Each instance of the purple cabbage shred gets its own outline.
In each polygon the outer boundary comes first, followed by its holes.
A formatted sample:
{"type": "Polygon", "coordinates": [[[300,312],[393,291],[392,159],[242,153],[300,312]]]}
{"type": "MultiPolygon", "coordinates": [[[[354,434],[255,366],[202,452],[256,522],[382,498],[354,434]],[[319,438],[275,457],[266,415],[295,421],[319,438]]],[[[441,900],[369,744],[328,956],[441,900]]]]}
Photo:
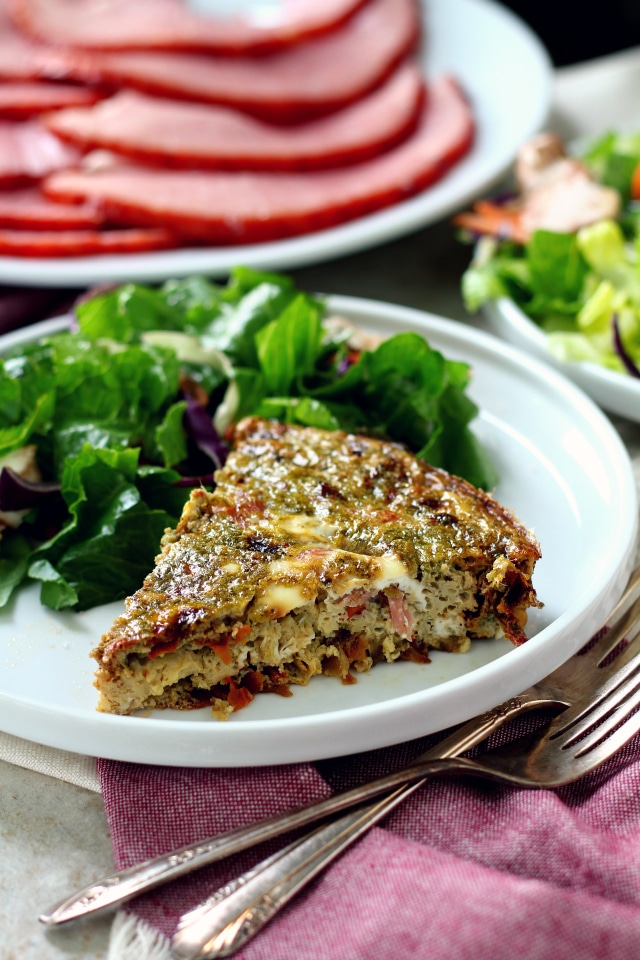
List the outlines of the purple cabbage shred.
{"type": "Polygon", "coordinates": [[[179,480],[174,482],[171,486],[178,487],[189,488],[203,486],[212,486],[215,484],[214,473],[200,476],[184,476],[179,480]]]}
{"type": "Polygon", "coordinates": [[[622,341],[619,326],[618,316],[615,312],[612,317],[613,338],[615,351],[622,361],[625,368],[630,375],[636,378],[640,378],[640,370],[626,350],[622,341]]]}
{"type": "Polygon", "coordinates": [[[336,369],[336,374],[340,377],[344,376],[350,368],[350,367],[354,365],[355,361],[351,356],[345,355],[339,362],[336,369]]]}
{"type": "Polygon", "coordinates": [[[25,510],[43,506],[47,500],[58,500],[61,495],[61,488],[59,483],[51,482],[30,481],[25,479],[13,469],[5,466],[0,472],[0,509],[9,512],[25,510]]]}
{"type": "Polygon", "coordinates": [[[229,448],[219,435],[213,424],[211,416],[204,407],[192,398],[187,396],[187,405],[183,421],[186,433],[195,443],[200,450],[213,461],[216,469],[221,468],[226,460],[229,452],[229,448]]]}

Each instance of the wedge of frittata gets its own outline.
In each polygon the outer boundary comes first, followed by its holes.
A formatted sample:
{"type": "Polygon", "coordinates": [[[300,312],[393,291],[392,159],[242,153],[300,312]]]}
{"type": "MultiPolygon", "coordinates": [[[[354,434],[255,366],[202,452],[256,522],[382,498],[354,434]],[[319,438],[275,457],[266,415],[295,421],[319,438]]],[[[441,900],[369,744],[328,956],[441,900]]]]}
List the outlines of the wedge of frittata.
{"type": "Polygon", "coordinates": [[[237,425],[232,451],[211,492],[195,489],[175,530],[166,531],[157,564],[94,651],[100,710],[124,714],[148,707],[187,709],[211,705],[220,718],[246,705],[258,692],[288,693],[290,684],[305,684],[318,673],[340,678],[348,683],[380,661],[407,659],[428,662],[430,649],[464,652],[475,639],[507,636],[515,645],[524,641],[528,607],[539,605],[530,579],[541,551],[535,538],[496,500],[463,480],[430,466],[394,442],[252,418],[237,425]]]}

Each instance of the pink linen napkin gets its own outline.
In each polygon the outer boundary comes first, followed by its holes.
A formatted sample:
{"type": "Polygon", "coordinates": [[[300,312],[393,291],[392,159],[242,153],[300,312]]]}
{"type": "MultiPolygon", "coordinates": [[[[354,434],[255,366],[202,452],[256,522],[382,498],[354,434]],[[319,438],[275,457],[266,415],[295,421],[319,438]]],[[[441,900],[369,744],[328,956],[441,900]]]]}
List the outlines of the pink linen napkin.
{"type": "MultiPolygon", "coordinates": [[[[640,737],[623,751],[598,771],[559,791],[517,789],[468,778],[439,778],[420,790],[336,861],[236,956],[245,960],[487,960],[634,960],[640,957],[640,737]]],[[[314,764],[231,770],[179,769],[99,761],[99,774],[118,868],[290,806],[314,800],[402,765],[434,743],[438,736],[395,748],[314,764]]],[[[282,838],[139,897],[127,908],[169,938],[173,934],[179,915],[210,895],[216,888],[284,843],[282,838]]]]}

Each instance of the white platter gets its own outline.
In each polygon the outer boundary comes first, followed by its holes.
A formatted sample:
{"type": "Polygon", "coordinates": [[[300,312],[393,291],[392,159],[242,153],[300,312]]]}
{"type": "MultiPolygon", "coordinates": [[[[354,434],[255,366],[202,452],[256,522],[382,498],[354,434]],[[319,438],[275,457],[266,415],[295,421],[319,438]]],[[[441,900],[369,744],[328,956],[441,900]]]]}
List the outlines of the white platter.
{"type": "Polygon", "coordinates": [[[547,362],[578,385],[605,410],[640,423],[640,379],[611,370],[593,363],[583,362],[563,362],[556,359],[549,350],[546,334],[520,308],[512,299],[506,297],[486,303],[482,309],[492,332],[508,341],[525,352],[547,362]]]}
{"type": "Polygon", "coordinates": [[[428,78],[449,72],[459,79],[473,106],[477,122],[477,140],[471,152],[437,184],[410,200],[335,228],[282,241],[245,246],[190,249],[139,254],[50,259],[0,257],[0,281],[16,284],[42,286],[83,286],[95,282],[138,280],[149,282],[196,273],[225,277],[237,263],[262,269],[292,269],[359,251],[395,239],[445,217],[485,192],[509,170],[520,144],[544,125],[551,102],[552,65],[544,47],[527,26],[504,7],[489,0],[421,0],[427,32],[422,61],[428,78]]]}
{"type": "MultiPolygon", "coordinates": [[[[616,601],[634,558],[638,509],[631,464],[615,429],[592,401],[566,379],[487,334],[413,309],[337,296],[329,301],[331,308],[361,326],[388,333],[410,329],[420,332],[447,356],[469,362],[474,370],[471,394],[483,409],[475,430],[490,451],[501,477],[496,493],[538,536],[544,554],[535,571],[535,586],[546,607],[530,616],[530,640],[517,649],[504,641],[479,642],[465,655],[434,654],[432,664],[382,664],[347,688],[332,678],[318,678],[286,699],[265,695],[224,723],[212,719],[208,709],[184,713],[156,711],[143,717],[121,717],[96,713],[90,650],[122,606],[118,603],[79,614],[52,611],[40,606],[36,587],[22,591],[8,609],[0,612],[0,729],[26,739],[81,753],[129,761],[186,766],[247,766],[320,759],[385,746],[440,730],[465,720],[520,692],[568,658],[597,628],[616,601]]],[[[36,330],[51,331],[52,321],[3,338],[0,349],[32,338],[36,330]]]]}

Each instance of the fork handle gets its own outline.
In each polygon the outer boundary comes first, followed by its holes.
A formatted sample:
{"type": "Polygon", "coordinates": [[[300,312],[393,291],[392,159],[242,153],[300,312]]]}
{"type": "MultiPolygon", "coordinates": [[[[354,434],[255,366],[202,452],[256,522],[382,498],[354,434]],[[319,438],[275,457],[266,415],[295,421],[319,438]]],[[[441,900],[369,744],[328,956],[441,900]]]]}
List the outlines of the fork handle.
{"type": "MultiPolygon", "coordinates": [[[[349,812],[288,845],[216,891],[212,896],[182,917],[171,944],[172,955],[178,960],[215,960],[232,956],[257,934],[293,898],[319,873],[367,831],[431,778],[444,773],[469,774],[475,776],[491,776],[492,772],[465,758],[450,757],[437,760],[424,760],[414,768],[418,779],[402,784],[393,792],[371,804],[349,812]]],[[[498,773],[494,779],[505,782],[498,773]]]]}
{"type": "MultiPolygon", "coordinates": [[[[49,926],[58,925],[109,909],[148,890],[291,830],[305,826],[395,788],[410,776],[406,770],[375,782],[377,786],[364,796],[360,787],[331,796],[309,806],[297,808],[176,850],[99,879],[63,899],[39,915],[40,922],[49,926]]],[[[532,689],[465,723],[419,759],[438,759],[464,752],[485,739],[508,720],[525,710],[548,705],[549,701],[532,689]]]]}
{"type": "MultiPolygon", "coordinates": [[[[220,889],[211,897],[182,918],[172,942],[172,953],[179,960],[212,960],[231,956],[251,939],[309,882],[370,828],[424,783],[427,776],[411,784],[404,784],[391,794],[365,807],[350,812],[315,830],[299,841],[293,843],[220,889]]],[[[434,766],[433,775],[464,762],[448,760],[434,766]]]]}
{"type": "Polygon", "coordinates": [[[464,768],[467,761],[450,759],[476,746],[515,715],[552,702],[539,697],[534,687],[518,696],[514,697],[464,725],[420,757],[413,764],[390,775],[329,799],[350,796],[352,804],[369,800],[382,792],[381,785],[386,782],[385,791],[394,790],[374,803],[346,813],[269,857],[215,892],[212,896],[182,917],[172,943],[172,952],[181,960],[202,960],[230,956],[252,938],[308,883],[363,834],[424,784],[429,777],[454,769],[464,768]]]}
{"type": "MultiPolygon", "coordinates": [[[[179,960],[215,960],[233,955],[251,939],[302,889],[319,873],[369,829],[434,776],[445,773],[461,773],[487,777],[487,770],[465,758],[448,756],[437,759],[427,759],[425,754],[414,767],[398,771],[395,777],[399,784],[395,790],[373,803],[349,812],[318,828],[269,857],[215,892],[212,896],[181,918],[171,946],[173,955],[179,960]],[[407,777],[414,770],[410,782],[400,782],[402,776],[407,777]]],[[[362,786],[362,799],[371,799],[374,782],[362,786]]]]}

